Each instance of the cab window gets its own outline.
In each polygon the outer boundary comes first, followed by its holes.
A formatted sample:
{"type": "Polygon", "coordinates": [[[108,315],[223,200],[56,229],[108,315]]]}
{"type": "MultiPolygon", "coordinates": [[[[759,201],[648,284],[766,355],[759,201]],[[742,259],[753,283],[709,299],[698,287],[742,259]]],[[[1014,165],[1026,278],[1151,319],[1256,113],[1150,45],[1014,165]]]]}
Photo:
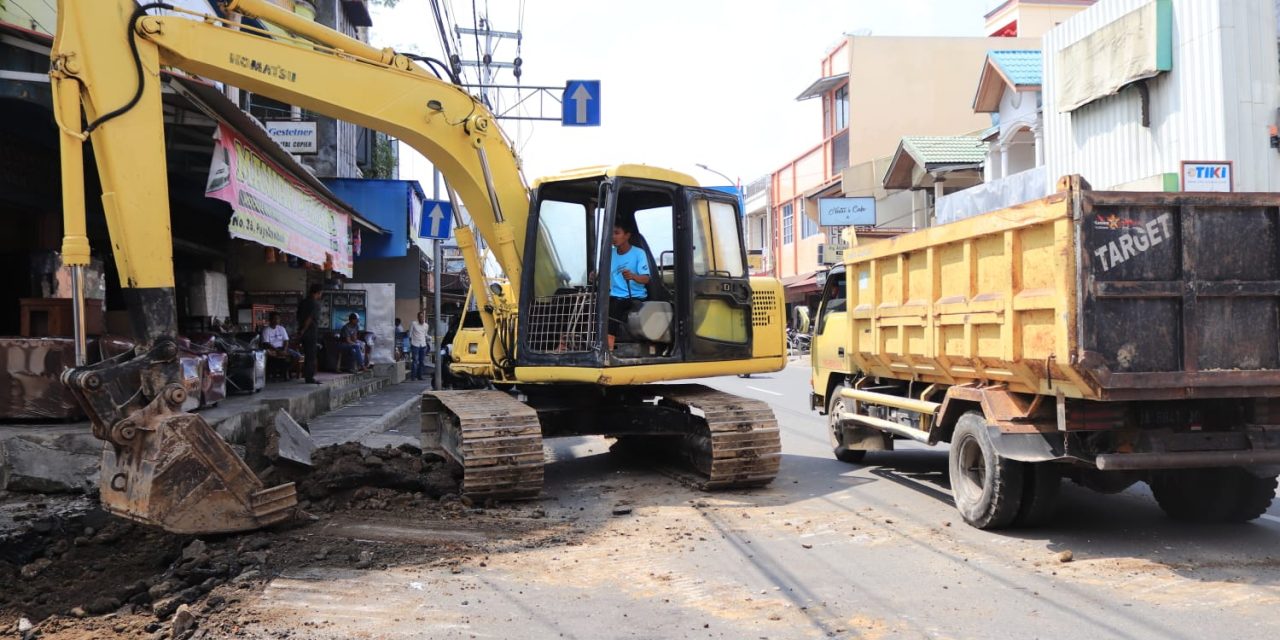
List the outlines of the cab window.
{"type": "Polygon", "coordinates": [[[816,335],[823,333],[828,316],[832,313],[842,312],[846,311],[847,305],[846,273],[842,271],[828,276],[822,298],[819,318],[815,331],[816,335]]]}

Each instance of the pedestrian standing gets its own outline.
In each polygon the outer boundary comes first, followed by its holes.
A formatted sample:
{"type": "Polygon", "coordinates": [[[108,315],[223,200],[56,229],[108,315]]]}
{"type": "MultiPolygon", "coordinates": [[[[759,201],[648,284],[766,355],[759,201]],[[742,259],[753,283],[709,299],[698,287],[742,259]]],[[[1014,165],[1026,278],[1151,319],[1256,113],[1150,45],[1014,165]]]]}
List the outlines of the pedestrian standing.
{"type": "Polygon", "coordinates": [[[422,380],[425,372],[425,355],[427,351],[429,338],[429,326],[425,320],[425,311],[419,311],[415,321],[410,326],[409,333],[411,356],[411,378],[415,380],[422,380]]]}
{"type": "Polygon", "coordinates": [[[303,347],[303,359],[304,381],[310,384],[320,384],[315,378],[318,358],[317,352],[318,348],[319,329],[318,325],[319,305],[322,288],[321,284],[312,284],[308,291],[308,295],[299,302],[297,314],[299,329],[303,347]]]}

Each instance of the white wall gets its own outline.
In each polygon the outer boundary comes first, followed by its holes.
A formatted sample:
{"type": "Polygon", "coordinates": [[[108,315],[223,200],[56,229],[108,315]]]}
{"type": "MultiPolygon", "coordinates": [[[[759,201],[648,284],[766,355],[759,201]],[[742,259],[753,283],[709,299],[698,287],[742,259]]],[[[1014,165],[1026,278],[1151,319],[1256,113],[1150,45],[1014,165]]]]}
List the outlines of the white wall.
{"type": "Polygon", "coordinates": [[[1044,35],[1044,110],[1047,176],[1051,187],[1063,175],[1079,173],[1097,189],[1141,181],[1166,173],[1178,174],[1182,160],[1229,160],[1234,162],[1236,191],[1280,191],[1280,154],[1269,146],[1267,127],[1273,124],[1280,91],[1280,70],[1277,66],[1277,12],[1275,0],[1173,0],[1173,69],[1149,81],[1151,127],[1141,127],[1141,104],[1138,92],[1132,87],[1079,108],[1074,113],[1060,113],[1054,105],[1057,74],[1070,72],[1056,68],[1056,53],[1100,27],[1145,4],[1148,0],[1104,0],[1044,35]]]}

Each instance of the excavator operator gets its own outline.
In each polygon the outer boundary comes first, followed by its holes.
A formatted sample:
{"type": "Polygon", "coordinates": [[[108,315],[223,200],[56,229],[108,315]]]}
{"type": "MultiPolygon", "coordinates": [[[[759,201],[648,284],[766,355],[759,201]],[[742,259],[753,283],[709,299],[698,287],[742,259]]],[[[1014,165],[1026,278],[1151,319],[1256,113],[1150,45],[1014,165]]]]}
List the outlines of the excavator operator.
{"type": "Polygon", "coordinates": [[[623,332],[627,322],[627,315],[632,309],[635,301],[642,301],[647,298],[647,285],[650,279],[649,259],[644,249],[631,244],[632,231],[620,224],[613,227],[612,234],[612,245],[610,287],[608,348],[612,351],[614,347],[616,336],[623,332]]]}

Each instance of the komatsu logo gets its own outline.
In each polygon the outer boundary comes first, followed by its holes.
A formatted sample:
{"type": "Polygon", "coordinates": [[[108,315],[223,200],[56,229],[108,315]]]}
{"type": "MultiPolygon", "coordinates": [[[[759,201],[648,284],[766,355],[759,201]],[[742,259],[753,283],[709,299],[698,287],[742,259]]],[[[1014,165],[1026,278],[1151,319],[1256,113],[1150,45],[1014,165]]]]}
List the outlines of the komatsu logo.
{"type": "Polygon", "coordinates": [[[1166,213],[1144,224],[1134,225],[1110,242],[1094,250],[1104,272],[1157,245],[1171,238],[1170,214],[1166,213]]]}
{"type": "Polygon", "coordinates": [[[297,73],[287,69],[282,66],[263,62],[241,54],[231,53],[229,56],[231,64],[284,81],[292,82],[296,82],[297,77],[297,73]]]}

